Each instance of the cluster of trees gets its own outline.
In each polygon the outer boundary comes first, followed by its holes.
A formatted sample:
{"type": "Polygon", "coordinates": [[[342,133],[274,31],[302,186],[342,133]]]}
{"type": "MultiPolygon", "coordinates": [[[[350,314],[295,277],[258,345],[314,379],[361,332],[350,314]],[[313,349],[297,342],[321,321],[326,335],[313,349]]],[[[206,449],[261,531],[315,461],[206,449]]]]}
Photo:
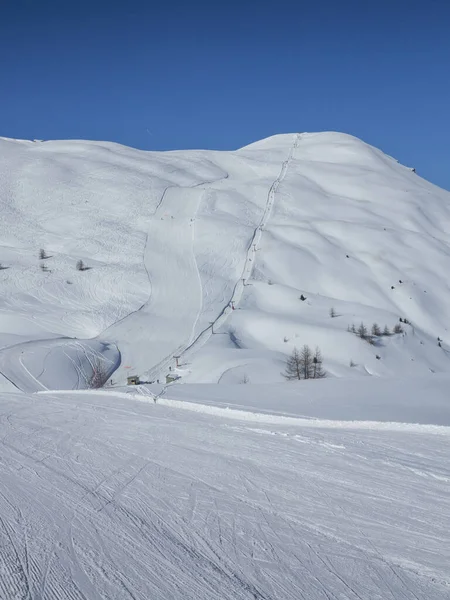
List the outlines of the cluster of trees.
{"type": "MultiPolygon", "coordinates": [[[[44,249],[40,249],[38,255],[39,260],[44,260],[50,258],[46,253],[44,249]]],[[[49,271],[49,270],[45,263],[40,263],[40,267],[42,271],[49,271]]],[[[10,268],[0,264],[0,270],[6,269],[10,268]]]]}
{"type": "Polygon", "coordinates": [[[353,333],[362,339],[369,342],[373,342],[373,337],[389,336],[393,334],[399,334],[404,332],[403,327],[398,322],[391,331],[387,325],[385,325],[383,331],[377,323],[374,323],[371,328],[371,334],[365,324],[362,321],[361,324],[357,327],[353,324],[346,329],[350,332],[353,333]]]}
{"type": "MultiPolygon", "coordinates": [[[[84,271],[89,269],[91,267],[87,267],[81,259],[77,261],[76,265],[76,269],[79,271],[84,271]]],[[[46,253],[45,249],[41,248],[38,255],[39,259],[39,260],[43,261],[47,259],[52,257],[46,253]]],[[[48,272],[49,270],[47,266],[44,262],[40,264],[41,271],[48,272]]]]}
{"type": "Polygon", "coordinates": [[[318,379],[326,377],[326,373],[324,370],[322,365],[323,361],[320,349],[317,347],[314,353],[308,345],[304,345],[300,351],[295,347],[291,355],[287,360],[285,372],[281,374],[288,380],[318,379]]]}
{"type": "MultiPolygon", "coordinates": [[[[82,271],[89,270],[91,267],[86,266],[84,262],[81,259],[76,262],[76,270],[82,271]]],[[[44,261],[52,257],[46,253],[45,249],[40,248],[38,255],[39,260],[44,261]]],[[[45,262],[40,262],[40,269],[44,272],[48,272],[50,271],[45,262]]],[[[8,269],[9,267],[5,266],[0,263],[0,270],[8,269]]]]}

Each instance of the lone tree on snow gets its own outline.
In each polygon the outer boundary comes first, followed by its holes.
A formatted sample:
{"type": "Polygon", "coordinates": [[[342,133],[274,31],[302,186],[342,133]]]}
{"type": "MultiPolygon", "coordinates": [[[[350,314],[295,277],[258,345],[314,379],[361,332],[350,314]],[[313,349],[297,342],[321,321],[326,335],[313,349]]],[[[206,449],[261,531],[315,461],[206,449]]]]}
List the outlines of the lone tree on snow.
{"type": "Polygon", "coordinates": [[[85,267],[84,263],[81,259],[77,261],[76,265],[76,269],[79,271],[84,271],[86,267],[85,267]]]}
{"type": "Polygon", "coordinates": [[[287,380],[295,380],[323,378],[327,376],[323,369],[322,364],[323,360],[319,348],[316,348],[314,355],[309,346],[304,345],[300,351],[295,347],[291,355],[287,360],[286,369],[283,375],[287,380]]]}
{"type": "Polygon", "coordinates": [[[331,318],[335,318],[337,315],[336,311],[335,311],[334,307],[331,307],[329,311],[329,314],[331,318]]]}
{"type": "Polygon", "coordinates": [[[48,257],[45,250],[41,248],[39,251],[39,258],[40,260],[44,260],[48,258],[48,257]]]}

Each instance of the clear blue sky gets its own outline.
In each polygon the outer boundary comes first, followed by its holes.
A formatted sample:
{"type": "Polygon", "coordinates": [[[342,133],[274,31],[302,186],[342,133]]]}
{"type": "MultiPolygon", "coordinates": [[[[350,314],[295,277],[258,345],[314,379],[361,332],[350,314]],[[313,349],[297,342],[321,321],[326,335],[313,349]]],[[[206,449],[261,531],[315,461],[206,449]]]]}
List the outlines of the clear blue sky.
{"type": "Polygon", "coordinates": [[[333,0],[299,1],[231,0],[227,2],[164,0],[2,0],[0,4],[0,135],[21,138],[75,138],[112,140],[143,149],[204,148],[233,149],[264,137],[280,132],[334,130],[351,133],[384,150],[437,184],[450,189],[450,0],[333,0]]]}

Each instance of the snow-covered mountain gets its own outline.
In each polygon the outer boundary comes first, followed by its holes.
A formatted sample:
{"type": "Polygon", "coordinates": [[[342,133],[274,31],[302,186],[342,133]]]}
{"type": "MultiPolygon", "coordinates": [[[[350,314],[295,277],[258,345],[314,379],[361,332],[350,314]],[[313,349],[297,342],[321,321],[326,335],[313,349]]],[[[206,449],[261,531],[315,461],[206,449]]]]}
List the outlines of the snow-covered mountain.
{"type": "Polygon", "coordinates": [[[255,383],[281,381],[285,360],[295,346],[320,346],[328,375],[340,377],[411,375],[450,371],[449,346],[450,194],[425,181],[411,169],[352,136],[336,133],[306,133],[274,136],[233,152],[203,151],[143,152],[115,144],[78,141],[25,141],[0,138],[0,285],[0,354],[1,388],[29,391],[86,387],[100,362],[116,384],[124,383],[128,373],[152,381],[174,372],[185,382],[235,383],[245,378],[255,383]],[[401,318],[408,321],[400,334],[378,337],[372,346],[347,330],[351,324],[394,328],[401,318]],[[79,259],[88,267],[84,270],[75,269],[79,259]],[[39,259],[40,248],[48,258],[39,259]]]}
{"type": "Polygon", "coordinates": [[[450,527],[450,438],[448,296],[450,196],[383,153],[350,136],[334,133],[279,135],[235,151],[143,152],[113,144],[75,141],[39,142],[0,140],[0,600],[123,600],[369,600],[439,600],[449,597],[450,527]],[[285,383],[281,373],[293,347],[321,347],[329,379],[285,383]],[[399,333],[363,340],[350,331],[361,324],[403,328],[399,333]],[[122,387],[129,373],[159,384],[122,387]],[[191,385],[165,385],[168,373],[191,385]],[[75,389],[100,386],[108,376],[115,389],[75,389]],[[232,385],[246,380],[255,385],[232,385]]]}

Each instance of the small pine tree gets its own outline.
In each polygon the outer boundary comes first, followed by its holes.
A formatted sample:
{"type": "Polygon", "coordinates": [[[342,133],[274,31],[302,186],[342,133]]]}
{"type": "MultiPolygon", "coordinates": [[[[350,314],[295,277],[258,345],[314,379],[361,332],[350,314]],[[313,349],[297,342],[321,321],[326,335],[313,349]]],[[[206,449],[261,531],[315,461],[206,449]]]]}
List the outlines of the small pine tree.
{"type": "Polygon", "coordinates": [[[357,334],[360,338],[365,340],[368,336],[368,332],[366,327],[362,321],[361,323],[357,330],[357,334]]]}
{"type": "Polygon", "coordinates": [[[375,336],[381,336],[382,334],[382,332],[380,328],[377,323],[374,323],[372,326],[372,335],[375,336]]]}
{"type": "Polygon", "coordinates": [[[285,372],[281,374],[286,378],[284,379],[290,380],[301,379],[301,371],[300,354],[297,348],[294,348],[291,355],[287,360],[285,372]]]}
{"type": "Polygon", "coordinates": [[[335,311],[334,307],[331,307],[329,311],[329,314],[331,318],[335,318],[337,315],[336,311],[335,311]]]}
{"type": "Polygon", "coordinates": [[[321,378],[326,378],[326,373],[323,369],[322,365],[323,361],[320,349],[317,346],[313,358],[312,363],[312,378],[316,379],[321,378]]]}
{"type": "Polygon", "coordinates": [[[357,331],[355,326],[352,322],[351,328],[351,332],[355,334],[357,333],[357,331]]]}
{"type": "Polygon", "coordinates": [[[41,248],[39,251],[39,258],[40,260],[44,260],[48,258],[46,254],[46,250],[41,248]]]}
{"type": "Polygon", "coordinates": [[[76,268],[78,271],[82,271],[85,270],[85,266],[82,260],[80,260],[82,259],[78,260],[76,264],[76,268]]]}
{"type": "Polygon", "coordinates": [[[403,333],[403,329],[401,325],[398,323],[394,326],[393,333],[395,334],[399,334],[403,333]]]}
{"type": "Polygon", "coordinates": [[[353,368],[354,367],[356,367],[356,363],[352,360],[350,360],[349,366],[353,368]]]}
{"type": "Polygon", "coordinates": [[[391,334],[391,333],[387,325],[385,325],[382,335],[385,336],[390,336],[391,334]]]}
{"type": "Polygon", "coordinates": [[[48,270],[47,266],[43,263],[42,264],[41,262],[40,267],[43,272],[47,272],[48,270]]]}
{"type": "Polygon", "coordinates": [[[300,356],[300,361],[301,379],[308,379],[312,378],[313,370],[313,355],[311,350],[308,345],[304,345],[301,351],[300,356]]]}

